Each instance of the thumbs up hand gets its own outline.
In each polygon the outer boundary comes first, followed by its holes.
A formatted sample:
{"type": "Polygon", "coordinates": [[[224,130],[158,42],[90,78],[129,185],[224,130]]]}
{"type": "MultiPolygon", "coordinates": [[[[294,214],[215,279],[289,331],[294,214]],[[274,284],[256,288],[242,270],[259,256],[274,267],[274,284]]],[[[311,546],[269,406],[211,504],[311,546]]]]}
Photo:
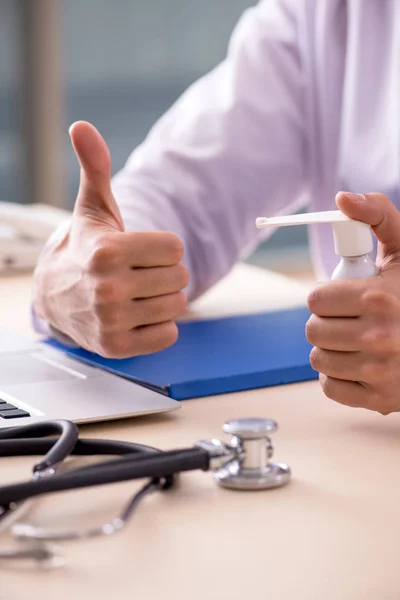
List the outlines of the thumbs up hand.
{"type": "Polygon", "coordinates": [[[97,130],[87,122],[77,122],[70,129],[71,140],[81,167],[80,187],[69,230],[63,239],[43,253],[35,272],[35,309],[38,315],[83,347],[106,357],[121,358],[158,351],[174,343],[177,338],[177,328],[174,320],[186,309],[186,298],[182,291],[188,282],[187,268],[181,263],[183,255],[183,244],[174,234],[167,232],[126,232],[118,207],[110,188],[111,160],[107,145],[97,130]]]}
{"type": "Polygon", "coordinates": [[[400,409],[400,213],[387,197],[381,194],[349,194],[340,192],[336,199],[338,206],[347,216],[370,224],[379,242],[377,260],[380,273],[377,277],[362,280],[334,281],[322,284],[312,291],[308,299],[309,308],[313,314],[307,323],[306,332],[307,338],[314,347],[310,356],[311,366],[320,373],[320,380],[324,393],[330,398],[348,406],[361,407],[377,411],[385,415],[400,409]]]}

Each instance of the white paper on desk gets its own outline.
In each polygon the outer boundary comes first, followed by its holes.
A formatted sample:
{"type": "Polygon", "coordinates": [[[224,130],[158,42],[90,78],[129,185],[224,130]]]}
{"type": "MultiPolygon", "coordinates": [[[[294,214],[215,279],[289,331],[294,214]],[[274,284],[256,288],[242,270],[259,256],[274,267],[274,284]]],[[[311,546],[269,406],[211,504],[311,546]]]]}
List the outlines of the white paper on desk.
{"type": "Polygon", "coordinates": [[[287,309],[305,306],[307,295],[310,290],[310,284],[302,283],[288,277],[250,265],[238,263],[229,274],[200,298],[193,302],[186,313],[178,320],[182,321],[219,318],[243,314],[258,313],[283,309],[287,309]]]}

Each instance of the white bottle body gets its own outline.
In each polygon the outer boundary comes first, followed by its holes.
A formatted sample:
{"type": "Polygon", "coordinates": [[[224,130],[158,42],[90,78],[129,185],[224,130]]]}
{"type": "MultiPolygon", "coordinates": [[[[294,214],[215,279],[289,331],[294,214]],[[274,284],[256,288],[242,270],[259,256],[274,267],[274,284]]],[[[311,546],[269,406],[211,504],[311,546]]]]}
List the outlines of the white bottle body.
{"type": "Polygon", "coordinates": [[[379,269],[367,253],[366,255],[358,256],[359,257],[342,257],[334,271],[331,278],[332,280],[355,279],[361,279],[379,275],[379,269]]]}

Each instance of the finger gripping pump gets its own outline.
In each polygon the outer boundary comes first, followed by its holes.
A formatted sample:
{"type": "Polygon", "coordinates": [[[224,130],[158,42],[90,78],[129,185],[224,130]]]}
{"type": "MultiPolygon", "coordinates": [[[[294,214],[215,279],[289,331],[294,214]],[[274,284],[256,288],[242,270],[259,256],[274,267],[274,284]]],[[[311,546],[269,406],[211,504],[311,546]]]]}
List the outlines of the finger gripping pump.
{"type": "Polygon", "coordinates": [[[362,221],[351,219],[338,210],[310,213],[268,218],[262,217],[256,219],[256,228],[273,228],[283,226],[328,223],[333,226],[333,234],[335,253],[342,258],[331,276],[332,280],[369,278],[378,274],[379,270],[369,255],[374,250],[373,236],[370,226],[362,221]]]}

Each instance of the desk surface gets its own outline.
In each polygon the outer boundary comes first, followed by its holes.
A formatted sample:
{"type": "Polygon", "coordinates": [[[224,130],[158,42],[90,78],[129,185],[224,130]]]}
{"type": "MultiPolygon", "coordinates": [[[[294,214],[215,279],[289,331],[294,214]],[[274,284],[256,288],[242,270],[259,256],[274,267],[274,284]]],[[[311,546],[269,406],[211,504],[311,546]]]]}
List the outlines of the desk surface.
{"type": "MultiPolygon", "coordinates": [[[[165,448],[191,445],[197,439],[221,436],[220,426],[228,418],[254,415],[275,418],[281,427],[274,437],[277,460],[290,463],[294,478],[286,488],[263,492],[235,492],[216,488],[209,473],[196,472],[182,476],[178,489],[146,499],[126,530],[108,538],[64,545],[68,566],[48,573],[0,565],[0,599],[55,598],[62,600],[75,598],[162,600],[199,600],[205,598],[275,600],[398,600],[400,596],[400,572],[398,567],[400,486],[400,415],[385,417],[365,411],[345,408],[326,399],[315,382],[188,401],[174,414],[141,418],[82,428],[84,435],[137,441],[165,448]]],[[[28,515],[32,522],[45,525],[95,524],[113,517],[137,485],[128,484],[64,494],[39,501],[28,515]]],[[[25,333],[29,332],[28,304],[30,278],[26,276],[0,278],[0,324],[25,333]]],[[[0,481],[11,481],[28,475],[31,461],[23,459],[2,459],[0,481]]],[[[9,540],[3,537],[0,544],[5,547],[9,540]]]]}

